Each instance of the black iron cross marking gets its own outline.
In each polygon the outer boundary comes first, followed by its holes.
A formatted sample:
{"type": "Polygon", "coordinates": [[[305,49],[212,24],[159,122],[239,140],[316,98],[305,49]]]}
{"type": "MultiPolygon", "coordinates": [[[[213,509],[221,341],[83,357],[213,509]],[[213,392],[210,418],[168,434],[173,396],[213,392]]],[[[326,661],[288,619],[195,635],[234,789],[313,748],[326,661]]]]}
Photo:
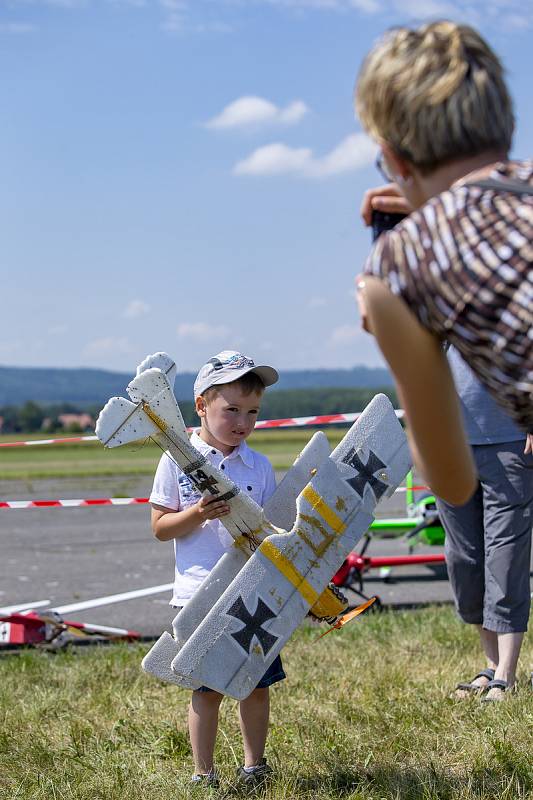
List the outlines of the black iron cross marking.
{"type": "Polygon", "coordinates": [[[239,596],[232,606],[228,609],[227,614],[234,617],[246,626],[235,633],[231,634],[247,654],[249,654],[252,640],[254,636],[258,639],[264,654],[266,656],[279,637],[264,630],[262,626],[266,621],[277,616],[260,597],[258,599],[257,608],[252,616],[247,609],[241,596],[239,596]]]}
{"type": "Polygon", "coordinates": [[[354,478],[347,479],[347,483],[352,486],[362,499],[366,485],[370,485],[377,502],[388,488],[388,485],[377,478],[374,473],[385,468],[386,466],[373,451],[369,451],[369,457],[366,465],[364,465],[355,450],[355,448],[351,448],[342,461],[355,469],[359,473],[354,478]]]}
{"type": "Polygon", "coordinates": [[[199,469],[195,472],[190,474],[189,477],[199,491],[202,492],[207,489],[212,495],[216,495],[220,493],[217,487],[217,480],[213,477],[208,477],[203,470],[199,469]]]}

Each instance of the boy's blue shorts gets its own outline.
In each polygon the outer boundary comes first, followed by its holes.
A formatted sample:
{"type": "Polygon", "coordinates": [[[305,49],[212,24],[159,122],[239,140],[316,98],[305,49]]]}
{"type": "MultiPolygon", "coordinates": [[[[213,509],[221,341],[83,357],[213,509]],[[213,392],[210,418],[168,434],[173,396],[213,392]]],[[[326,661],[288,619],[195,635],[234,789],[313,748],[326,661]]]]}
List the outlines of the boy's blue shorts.
{"type": "MultiPolygon", "coordinates": [[[[266,688],[286,678],[281,659],[279,655],[278,655],[269,667],[255,688],[266,688]]],[[[203,692],[215,691],[206,686],[202,686],[196,691],[203,692]]]]}

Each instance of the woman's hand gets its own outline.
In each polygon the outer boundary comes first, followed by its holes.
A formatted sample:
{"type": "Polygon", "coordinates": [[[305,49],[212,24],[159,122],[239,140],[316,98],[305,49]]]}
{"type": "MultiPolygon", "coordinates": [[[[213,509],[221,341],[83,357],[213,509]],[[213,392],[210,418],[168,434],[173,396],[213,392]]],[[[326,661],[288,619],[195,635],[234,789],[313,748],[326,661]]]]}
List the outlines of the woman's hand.
{"type": "MultiPolygon", "coordinates": [[[[364,195],[361,207],[361,215],[367,227],[372,224],[372,211],[377,210],[389,213],[409,214],[412,210],[411,206],[401,193],[399,187],[394,182],[367,190],[364,195]]],[[[372,333],[370,325],[364,296],[365,280],[364,275],[358,275],[355,280],[356,288],[356,298],[360,315],[362,328],[368,333],[372,333]]]]}
{"type": "Polygon", "coordinates": [[[360,213],[366,225],[370,227],[372,220],[372,211],[377,210],[389,213],[393,213],[410,214],[413,209],[405,198],[401,193],[399,187],[394,183],[384,185],[370,189],[365,192],[362,203],[360,213]]]}
{"type": "Polygon", "coordinates": [[[533,454],[533,433],[529,433],[527,434],[526,435],[526,440],[525,445],[524,454],[533,454]]]}

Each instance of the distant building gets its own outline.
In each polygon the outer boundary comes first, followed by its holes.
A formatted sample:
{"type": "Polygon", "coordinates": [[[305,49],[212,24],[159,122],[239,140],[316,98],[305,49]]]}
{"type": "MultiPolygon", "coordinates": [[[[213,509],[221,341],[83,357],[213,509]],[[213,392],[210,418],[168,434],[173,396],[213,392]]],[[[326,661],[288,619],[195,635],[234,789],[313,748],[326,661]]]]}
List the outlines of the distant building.
{"type": "Polygon", "coordinates": [[[93,418],[88,413],[66,413],[58,415],[58,420],[60,424],[64,429],[68,429],[72,427],[79,427],[82,431],[90,430],[94,430],[95,422],[93,418]]]}

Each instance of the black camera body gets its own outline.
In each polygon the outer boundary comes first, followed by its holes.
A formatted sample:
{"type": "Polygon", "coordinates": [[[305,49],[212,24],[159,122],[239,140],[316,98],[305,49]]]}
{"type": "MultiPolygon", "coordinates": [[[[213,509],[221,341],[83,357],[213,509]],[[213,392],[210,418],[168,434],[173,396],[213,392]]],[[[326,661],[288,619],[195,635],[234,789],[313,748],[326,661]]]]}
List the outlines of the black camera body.
{"type": "Polygon", "coordinates": [[[377,210],[373,210],[371,220],[373,242],[384,232],[393,228],[408,215],[401,213],[391,213],[377,210]]]}

